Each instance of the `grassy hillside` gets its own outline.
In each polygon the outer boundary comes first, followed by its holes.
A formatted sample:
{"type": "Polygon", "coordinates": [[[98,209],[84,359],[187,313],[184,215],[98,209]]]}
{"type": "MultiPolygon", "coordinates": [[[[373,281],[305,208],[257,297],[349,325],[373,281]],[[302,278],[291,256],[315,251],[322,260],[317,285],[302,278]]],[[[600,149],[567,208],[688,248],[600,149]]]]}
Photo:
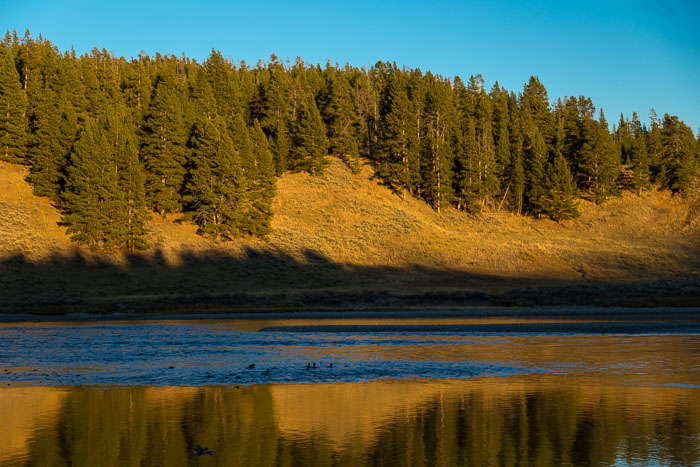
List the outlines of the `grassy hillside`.
{"type": "Polygon", "coordinates": [[[0,291],[4,297],[0,307],[29,309],[104,304],[127,306],[162,304],[186,307],[206,303],[210,306],[289,306],[291,295],[303,294],[299,301],[322,299],[320,306],[341,306],[344,299],[358,305],[401,306],[406,302],[387,299],[387,295],[413,295],[412,304],[428,303],[435,293],[449,294],[448,305],[489,304],[497,294],[504,303],[532,303],[532,299],[521,300],[535,286],[540,297],[559,294],[561,302],[580,303],[591,292],[601,298],[601,284],[629,284],[611,295],[613,303],[643,304],[650,284],[660,289],[664,304],[694,304],[700,294],[697,283],[700,269],[700,203],[673,197],[664,192],[652,192],[639,196],[627,193],[600,206],[581,201],[581,218],[563,224],[502,212],[489,212],[476,217],[449,209],[439,215],[421,201],[400,198],[379,183],[368,165],[354,175],[335,159],[323,176],[313,177],[306,174],[286,174],[279,180],[272,234],[267,243],[253,238],[219,244],[197,235],[195,225],[155,216],[150,222],[152,249],[142,255],[113,257],[92,253],[71,243],[59,223],[60,215],[46,199],[34,197],[24,178],[25,168],[0,162],[0,291]],[[596,286],[595,291],[580,287],[582,281],[596,286]],[[584,292],[571,291],[572,284],[584,292]]]}

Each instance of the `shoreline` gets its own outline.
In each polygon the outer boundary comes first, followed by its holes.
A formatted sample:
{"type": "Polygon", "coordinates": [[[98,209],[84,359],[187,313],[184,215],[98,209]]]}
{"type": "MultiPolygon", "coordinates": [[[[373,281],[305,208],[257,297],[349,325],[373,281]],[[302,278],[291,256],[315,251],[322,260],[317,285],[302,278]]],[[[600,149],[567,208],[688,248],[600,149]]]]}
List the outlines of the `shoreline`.
{"type": "Polygon", "coordinates": [[[336,309],[312,309],[301,311],[292,309],[286,310],[266,310],[246,311],[236,310],[198,311],[190,310],[163,312],[110,312],[106,313],[70,312],[62,314],[0,313],[0,324],[37,323],[108,322],[189,321],[234,320],[287,320],[382,319],[394,320],[411,319],[466,319],[477,320],[500,319],[519,319],[534,320],[541,319],[567,321],[584,321],[604,324],[613,322],[678,323],[700,322],[700,307],[615,307],[581,306],[517,307],[499,307],[477,306],[479,307],[398,309],[383,308],[350,308],[342,310],[336,309]]]}

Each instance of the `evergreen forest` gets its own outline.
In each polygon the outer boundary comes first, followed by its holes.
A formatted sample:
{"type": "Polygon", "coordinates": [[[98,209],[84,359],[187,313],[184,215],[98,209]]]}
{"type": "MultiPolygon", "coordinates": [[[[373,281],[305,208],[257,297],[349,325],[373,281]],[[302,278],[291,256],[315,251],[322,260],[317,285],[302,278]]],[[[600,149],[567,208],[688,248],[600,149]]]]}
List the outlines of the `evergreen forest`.
{"type": "Polygon", "coordinates": [[[495,84],[488,91],[481,76],[448,78],[386,62],[368,68],[310,65],[299,58],[292,64],[272,56],[268,62],[234,64],[215,49],[202,64],[184,56],[142,54],[130,60],[96,48],[80,57],[73,50],[62,53],[45,38],[6,32],[0,46],[0,159],[27,166],[35,195],[51,198],[74,241],[102,251],[148,249],[146,221],[153,215],[175,215],[196,223],[201,234],[223,241],[242,236],[268,236],[277,177],[290,170],[322,174],[330,156],[341,158],[352,171],[359,171],[362,160],[370,163],[381,180],[399,196],[420,198],[438,212],[449,207],[475,214],[487,208],[538,217],[547,216],[559,222],[579,216],[579,198],[600,203],[624,190],[666,189],[685,197],[698,192],[700,162],[700,136],[675,116],[649,113],[649,127],[634,113],[611,124],[587,96],[560,97],[552,105],[545,86],[533,76],[518,94],[495,84]]]}

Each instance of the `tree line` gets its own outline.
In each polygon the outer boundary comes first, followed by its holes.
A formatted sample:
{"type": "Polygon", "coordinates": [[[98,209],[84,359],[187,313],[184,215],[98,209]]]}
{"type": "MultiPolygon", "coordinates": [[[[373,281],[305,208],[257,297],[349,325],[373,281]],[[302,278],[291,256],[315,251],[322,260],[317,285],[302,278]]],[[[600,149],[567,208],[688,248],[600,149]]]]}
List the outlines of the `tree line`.
{"type": "Polygon", "coordinates": [[[578,216],[578,199],[583,197],[600,202],[624,189],[640,192],[656,185],[686,196],[697,188],[700,159],[700,143],[687,125],[671,114],[658,119],[652,108],[649,126],[642,124],[636,112],[610,127],[601,108],[597,114],[590,97],[564,97],[551,105],[545,86],[533,76],[518,94],[495,84],[488,92],[480,75],[471,75],[467,81],[382,62],[370,68],[309,65],[299,58],[292,64],[272,56],[268,62],[234,64],[215,49],[202,64],[184,56],[142,54],[130,60],[96,49],[79,57],[73,50],[62,53],[47,39],[7,32],[0,47],[0,159],[28,165],[35,194],[49,197],[59,208],[73,240],[101,250],[147,248],[145,223],[151,215],[181,214],[198,225],[200,233],[222,240],[247,235],[265,237],[269,232],[276,177],[289,170],[322,174],[330,156],[340,157],[353,171],[359,170],[361,159],[370,161],[379,176],[397,195],[425,200],[438,212],[448,206],[475,214],[486,208],[563,220],[578,216]]]}

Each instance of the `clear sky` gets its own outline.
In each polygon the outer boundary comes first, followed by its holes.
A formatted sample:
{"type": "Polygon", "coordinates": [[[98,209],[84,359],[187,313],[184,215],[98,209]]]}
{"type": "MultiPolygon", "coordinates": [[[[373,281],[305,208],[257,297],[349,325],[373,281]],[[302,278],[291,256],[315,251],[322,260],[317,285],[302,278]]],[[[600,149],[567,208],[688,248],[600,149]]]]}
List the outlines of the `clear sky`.
{"type": "Polygon", "coordinates": [[[552,1],[380,1],[356,0],[343,2],[267,1],[171,1],[0,0],[0,29],[16,29],[21,36],[27,28],[36,36],[40,33],[63,51],[73,46],[79,54],[96,47],[130,58],[141,52],[186,55],[202,62],[214,47],[235,62],[243,59],[251,65],[275,52],[281,59],[301,56],[307,63],[346,62],[356,66],[372,65],[381,59],[451,77],[481,73],[489,87],[497,80],[508,89],[519,92],[530,75],[538,75],[547,88],[551,100],[568,95],[584,95],[592,98],[598,108],[603,107],[609,122],[617,122],[621,111],[628,115],[637,110],[644,122],[652,106],[661,117],[665,113],[677,115],[697,132],[700,125],[700,0],[643,0],[571,2],[566,0],[552,1]]]}

